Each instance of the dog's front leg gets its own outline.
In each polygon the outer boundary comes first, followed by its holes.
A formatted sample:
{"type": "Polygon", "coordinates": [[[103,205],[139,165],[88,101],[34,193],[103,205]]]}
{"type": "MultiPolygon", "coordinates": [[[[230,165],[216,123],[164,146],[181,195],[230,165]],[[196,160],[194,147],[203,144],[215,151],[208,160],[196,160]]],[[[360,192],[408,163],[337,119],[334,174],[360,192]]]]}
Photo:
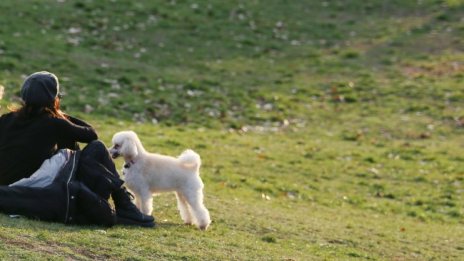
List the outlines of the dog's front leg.
{"type": "Polygon", "coordinates": [[[141,193],[141,209],[140,207],[141,212],[147,215],[151,215],[152,214],[153,206],[153,195],[148,191],[141,193]]]}
{"type": "Polygon", "coordinates": [[[136,207],[140,210],[142,210],[142,200],[140,195],[138,194],[136,194],[135,199],[135,203],[136,207]]]}

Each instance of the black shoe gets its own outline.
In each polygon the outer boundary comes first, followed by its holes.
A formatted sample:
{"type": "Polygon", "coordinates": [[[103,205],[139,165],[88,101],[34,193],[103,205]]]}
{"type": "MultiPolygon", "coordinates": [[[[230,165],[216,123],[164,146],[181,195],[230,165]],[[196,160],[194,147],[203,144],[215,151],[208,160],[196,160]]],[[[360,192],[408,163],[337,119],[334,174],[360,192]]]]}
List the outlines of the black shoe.
{"type": "Polygon", "coordinates": [[[149,222],[153,223],[154,221],[153,216],[144,214],[132,203],[131,198],[133,198],[132,194],[131,194],[123,187],[120,188],[112,193],[112,197],[115,204],[117,219],[128,219],[133,221],[137,223],[145,223],[149,222]]]}
{"type": "Polygon", "coordinates": [[[117,218],[130,219],[136,222],[146,223],[147,222],[154,222],[154,218],[150,215],[146,215],[139,211],[136,206],[132,204],[132,207],[126,206],[124,208],[118,207],[116,207],[116,214],[117,218]]]}
{"type": "Polygon", "coordinates": [[[121,225],[137,226],[146,227],[154,227],[155,225],[155,223],[153,221],[149,222],[139,222],[132,219],[128,219],[123,217],[117,216],[116,219],[116,224],[121,225]]]}

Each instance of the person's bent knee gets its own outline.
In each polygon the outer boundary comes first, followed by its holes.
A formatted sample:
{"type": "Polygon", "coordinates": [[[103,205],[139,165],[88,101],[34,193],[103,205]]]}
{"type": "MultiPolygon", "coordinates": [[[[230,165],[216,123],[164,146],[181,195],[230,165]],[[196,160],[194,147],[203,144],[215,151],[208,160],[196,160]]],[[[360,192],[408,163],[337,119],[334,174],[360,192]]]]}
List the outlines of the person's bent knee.
{"type": "Polygon", "coordinates": [[[87,146],[89,146],[99,148],[104,148],[106,151],[106,147],[104,143],[100,140],[94,140],[90,142],[89,142],[87,146]]]}
{"type": "Polygon", "coordinates": [[[98,140],[94,140],[94,141],[89,142],[85,148],[84,149],[84,150],[88,148],[89,149],[95,150],[100,152],[101,151],[107,151],[107,149],[105,145],[102,141],[98,140]]]}
{"type": "Polygon", "coordinates": [[[86,157],[99,158],[103,155],[105,155],[109,153],[106,147],[102,141],[98,140],[94,140],[94,141],[89,142],[82,152],[82,157],[86,157]]]}

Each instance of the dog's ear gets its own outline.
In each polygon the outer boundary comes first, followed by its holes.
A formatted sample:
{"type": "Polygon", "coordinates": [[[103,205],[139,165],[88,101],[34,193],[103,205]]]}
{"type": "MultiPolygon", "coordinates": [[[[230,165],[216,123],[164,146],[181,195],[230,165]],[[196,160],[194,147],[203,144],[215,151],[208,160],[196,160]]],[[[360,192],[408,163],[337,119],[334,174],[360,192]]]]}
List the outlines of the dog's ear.
{"type": "Polygon", "coordinates": [[[136,145],[134,141],[130,140],[126,140],[123,144],[120,151],[120,154],[126,156],[124,157],[132,158],[136,157],[138,154],[138,150],[136,145]]]}

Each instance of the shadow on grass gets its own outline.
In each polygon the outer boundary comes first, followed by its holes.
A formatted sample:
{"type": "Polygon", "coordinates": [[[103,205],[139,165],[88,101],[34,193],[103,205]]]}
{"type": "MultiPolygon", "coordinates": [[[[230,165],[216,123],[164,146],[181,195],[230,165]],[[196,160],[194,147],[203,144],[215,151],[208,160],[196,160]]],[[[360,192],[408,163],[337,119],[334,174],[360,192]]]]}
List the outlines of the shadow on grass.
{"type": "Polygon", "coordinates": [[[117,228],[132,229],[151,229],[162,228],[179,227],[184,224],[172,223],[155,223],[155,227],[151,228],[147,228],[138,226],[126,226],[117,224],[113,227],[109,227],[86,225],[80,225],[74,224],[68,225],[61,223],[42,221],[38,219],[29,218],[24,216],[11,215],[4,214],[0,214],[0,222],[4,228],[16,228],[20,229],[26,227],[38,229],[43,229],[51,231],[66,231],[89,230],[104,230],[117,228]]]}

